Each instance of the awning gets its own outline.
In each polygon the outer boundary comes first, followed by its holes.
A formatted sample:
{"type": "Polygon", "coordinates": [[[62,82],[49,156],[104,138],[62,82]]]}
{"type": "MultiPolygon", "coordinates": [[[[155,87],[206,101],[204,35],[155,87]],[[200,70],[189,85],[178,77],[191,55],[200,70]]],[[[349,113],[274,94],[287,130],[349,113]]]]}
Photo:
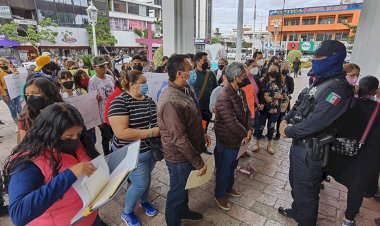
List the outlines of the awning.
{"type": "Polygon", "coordinates": [[[8,39],[6,35],[0,34],[0,47],[7,47],[18,46],[20,45],[19,42],[11,40],[8,39]]]}

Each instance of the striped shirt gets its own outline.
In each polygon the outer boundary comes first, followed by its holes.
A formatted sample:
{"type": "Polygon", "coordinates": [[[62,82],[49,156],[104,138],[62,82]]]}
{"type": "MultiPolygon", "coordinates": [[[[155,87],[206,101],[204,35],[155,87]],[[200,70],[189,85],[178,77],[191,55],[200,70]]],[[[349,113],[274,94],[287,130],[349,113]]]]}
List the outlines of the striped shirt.
{"type": "MultiPolygon", "coordinates": [[[[129,128],[138,129],[147,129],[157,127],[157,109],[156,105],[152,99],[146,96],[143,100],[138,100],[134,99],[131,95],[126,92],[124,92],[113,100],[110,107],[108,115],[109,118],[113,116],[129,116],[129,128]],[[150,114],[149,107],[152,109],[150,114]]],[[[134,141],[128,141],[122,140],[114,136],[112,143],[117,149],[121,148],[133,142],[134,141]]],[[[140,151],[141,153],[145,152],[149,150],[144,141],[142,139],[140,151]]]]}

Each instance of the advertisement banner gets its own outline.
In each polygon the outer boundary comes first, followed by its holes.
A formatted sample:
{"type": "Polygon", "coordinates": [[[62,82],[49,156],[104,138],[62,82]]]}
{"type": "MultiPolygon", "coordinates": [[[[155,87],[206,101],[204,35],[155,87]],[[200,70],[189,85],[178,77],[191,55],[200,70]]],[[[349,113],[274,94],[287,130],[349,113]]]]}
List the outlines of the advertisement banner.
{"type": "Polygon", "coordinates": [[[311,52],[315,51],[314,46],[314,42],[300,42],[299,45],[299,49],[300,51],[311,52]]]}

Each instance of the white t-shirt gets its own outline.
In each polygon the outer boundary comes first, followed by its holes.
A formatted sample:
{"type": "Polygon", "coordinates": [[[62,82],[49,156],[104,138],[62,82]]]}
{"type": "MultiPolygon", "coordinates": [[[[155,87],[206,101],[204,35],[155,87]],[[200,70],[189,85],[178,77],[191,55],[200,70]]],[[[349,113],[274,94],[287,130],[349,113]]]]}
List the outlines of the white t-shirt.
{"type": "Polygon", "coordinates": [[[101,98],[99,102],[99,111],[100,117],[103,123],[105,123],[104,114],[105,106],[108,98],[112,93],[114,90],[114,83],[115,83],[111,75],[106,74],[104,79],[101,79],[95,75],[91,77],[88,87],[88,91],[97,91],[101,98]]]}
{"type": "MultiPolygon", "coordinates": [[[[70,93],[60,91],[60,93],[63,99],[71,98],[70,97],[70,95],[68,94],[70,93]]],[[[76,90],[73,90],[73,96],[71,96],[72,97],[77,96],[78,96],[78,92],[77,94],[76,90]]]]}

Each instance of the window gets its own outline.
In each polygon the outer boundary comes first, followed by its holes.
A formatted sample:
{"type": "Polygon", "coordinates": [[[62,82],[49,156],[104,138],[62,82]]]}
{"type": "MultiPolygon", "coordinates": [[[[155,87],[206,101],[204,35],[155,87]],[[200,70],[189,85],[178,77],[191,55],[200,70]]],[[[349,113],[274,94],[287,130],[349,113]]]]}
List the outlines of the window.
{"type": "Polygon", "coordinates": [[[304,33],[306,34],[301,34],[301,41],[314,41],[314,34],[312,33],[304,33]]]}
{"type": "Polygon", "coordinates": [[[316,22],[316,18],[314,17],[310,18],[303,18],[302,23],[302,25],[314,25],[316,22]]]}
{"type": "Polygon", "coordinates": [[[148,13],[147,12],[147,7],[142,5],[141,5],[139,7],[139,15],[142,16],[147,16],[150,14],[148,13]]]}
{"type": "Polygon", "coordinates": [[[75,14],[75,24],[79,25],[88,24],[88,22],[89,20],[87,15],[81,15],[77,14],[76,16],[75,14]]]}
{"type": "Polygon", "coordinates": [[[39,17],[38,15],[39,19],[50,18],[54,21],[56,22],[57,20],[57,15],[55,11],[40,10],[38,11],[39,17]]]}
{"type": "Polygon", "coordinates": [[[287,41],[287,34],[283,34],[283,38],[282,41],[287,41]]]}
{"type": "Polygon", "coordinates": [[[72,0],[56,0],[56,3],[71,4],[70,5],[72,4],[72,0]]]}
{"type": "Polygon", "coordinates": [[[298,41],[298,34],[294,33],[292,34],[290,34],[289,39],[289,41],[298,41]]]}
{"type": "Polygon", "coordinates": [[[124,13],[128,12],[126,10],[126,2],[116,0],[112,1],[114,2],[114,11],[118,12],[122,12],[124,13]]]}
{"type": "Polygon", "coordinates": [[[88,6],[87,0],[73,0],[74,5],[86,7],[88,6]]]}
{"type": "Polygon", "coordinates": [[[284,23],[285,26],[292,26],[299,25],[300,23],[300,18],[294,18],[290,19],[286,19],[284,23]]]}
{"type": "Polygon", "coordinates": [[[147,28],[147,26],[146,22],[142,21],[134,20],[129,20],[129,30],[133,30],[137,28],[138,29],[142,29],[142,30],[147,28]]]}
{"type": "Polygon", "coordinates": [[[317,36],[316,41],[318,41],[331,40],[332,38],[332,33],[318,33],[317,36]]]}
{"type": "Polygon", "coordinates": [[[57,12],[57,19],[59,24],[75,24],[75,20],[74,15],[73,13],[59,12],[57,12]]]}
{"type": "Polygon", "coordinates": [[[128,20],[127,19],[117,18],[110,18],[110,25],[111,29],[118,30],[128,30],[129,28],[128,24],[128,20]]]}
{"type": "Polygon", "coordinates": [[[342,32],[340,33],[336,33],[335,38],[335,40],[339,41],[344,40],[348,38],[349,34],[348,32],[342,32]]]}
{"type": "Polygon", "coordinates": [[[342,23],[344,22],[351,23],[352,21],[352,15],[339,15],[338,18],[338,23],[342,23]]]}
{"type": "Polygon", "coordinates": [[[131,14],[139,15],[139,6],[138,4],[128,3],[128,13],[131,14]]]}
{"type": "Polygon", "coordinates": [[[319,18],[319,24],[334,24],[335,20],[335,17],[323,17],[319,18]]]}

